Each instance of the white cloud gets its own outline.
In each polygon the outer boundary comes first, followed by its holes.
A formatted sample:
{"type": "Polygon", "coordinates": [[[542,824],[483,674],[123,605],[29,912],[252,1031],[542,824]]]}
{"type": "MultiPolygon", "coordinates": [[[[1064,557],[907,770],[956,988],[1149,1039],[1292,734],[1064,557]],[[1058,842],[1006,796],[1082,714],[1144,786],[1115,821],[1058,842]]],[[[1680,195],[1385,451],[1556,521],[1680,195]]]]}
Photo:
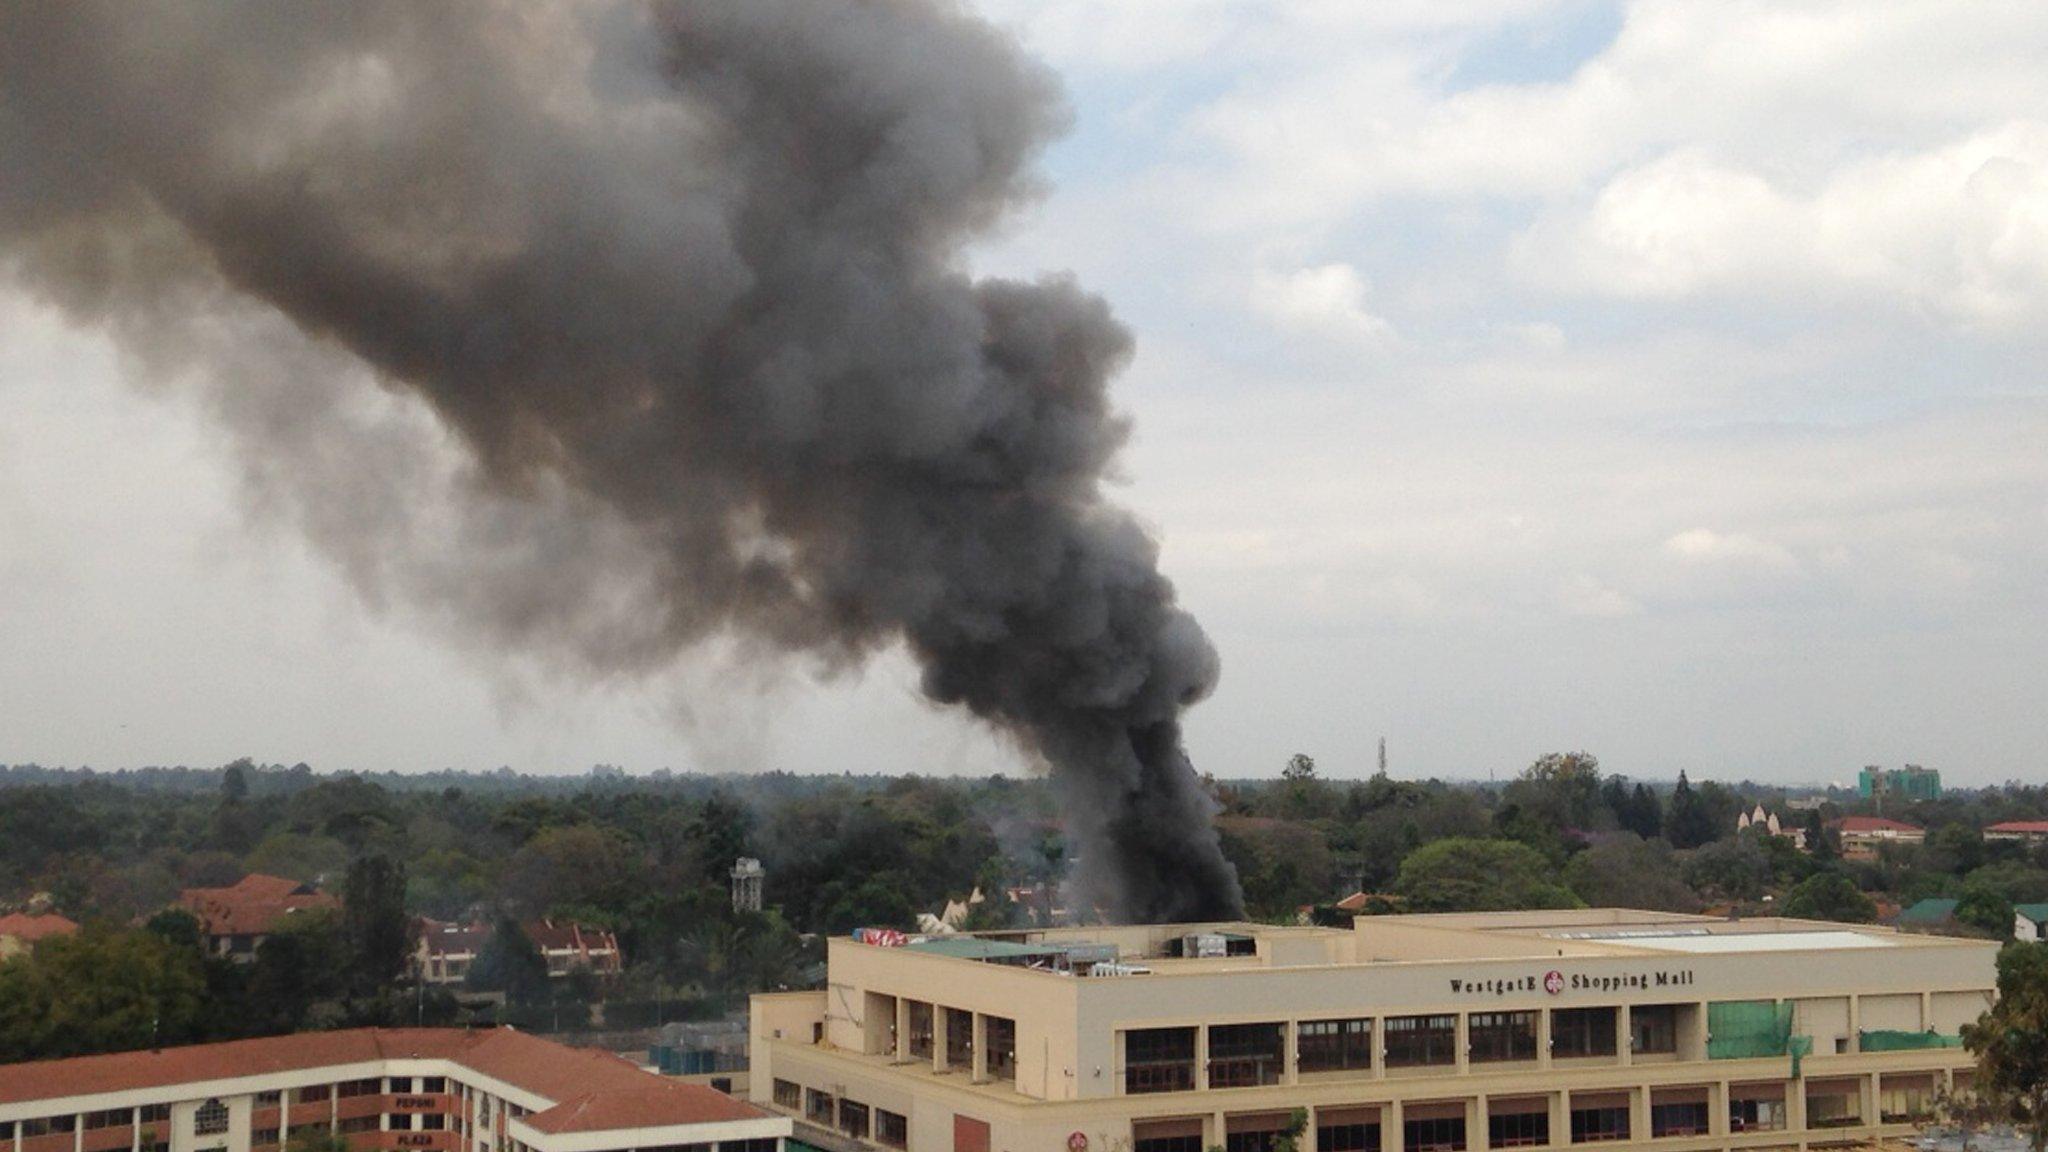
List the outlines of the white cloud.
{"type": "Polygon", "coordinates": [[[1253,310],[1287,330],[1355,344],[1375,345],[1393,338],[1392,325],[1369,310],[1366,303],[1369,288],[1365,279],[1350,264],[1330,263],[1282,273],[1262,270],[1255,275],[1248,295],[1253,310]]]}
{"type": "Polygon", "coordinates": [[[1689,564],[1733,566],[1787,572],[1799,570],[1799,563],[1789,550],[1776,543],[1740,533],[1723,533],[1705,528],[1697,528],[1675,534],[1665,540],[1662,547],[1665,554],[1689,564]]]}

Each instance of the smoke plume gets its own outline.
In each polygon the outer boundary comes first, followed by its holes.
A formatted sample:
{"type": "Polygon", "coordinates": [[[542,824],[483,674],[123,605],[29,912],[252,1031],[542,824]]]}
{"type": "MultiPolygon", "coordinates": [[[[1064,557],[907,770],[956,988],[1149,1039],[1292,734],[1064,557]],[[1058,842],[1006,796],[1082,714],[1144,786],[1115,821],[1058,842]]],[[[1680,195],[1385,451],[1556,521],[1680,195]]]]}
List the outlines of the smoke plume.
{"type": "Polygon", "coordinates": [[[1106,393],[1131,344],[1103,302],[1061,276],[1028,283],[966,275],[962,247],[1032,195],[1031,161],[1065,120],[1055,83],[1005,36],[942,0],[758,0],[560,7],[510,3],[59,3],[0,5],[0,261],[29,292],[116,336],[140,381],[188,386],[236,444],[258,511],[304,530],[375,604],[402,603],[488,650],[529,654],[590,679],[654,675],[709,642],[849,667],[891,644],[908,646],[931,700],[966,707],[1041,758],[1059,789],[1089,889],[1120,915],[1149,920],[1232,915],[1241,899],[1182,744],[1179,715],[1214,685],[1216,656],[1158,568],[1156,543],[1102,488],[1128,430],[1106,393]]]}

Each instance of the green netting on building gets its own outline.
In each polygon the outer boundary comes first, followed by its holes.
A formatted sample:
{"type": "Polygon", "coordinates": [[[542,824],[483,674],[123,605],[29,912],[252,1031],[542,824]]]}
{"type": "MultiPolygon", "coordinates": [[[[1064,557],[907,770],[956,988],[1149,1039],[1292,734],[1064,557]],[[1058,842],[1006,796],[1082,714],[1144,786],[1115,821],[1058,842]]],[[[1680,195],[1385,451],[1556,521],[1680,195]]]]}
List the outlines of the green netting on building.
{"type": "Polygon", "coordinates": [[[1867,1030],[1859,1033],[1860,1050],[1865,1052],[1957,1048],[1963,1046],[1959,1035],[1949,1035],[1931,1031],[1917,1032],[1890,1030],[1867,1030]]]}
{"type": "Polygon", "coordinates": [[[1748,1001],[1744,1002],[1713,1002],[1708,1005],[1708,1055],[1710,1059],[1762,1058],[1789,1055],[1793,1059],[1792,1076],[1798,1077],[1802,1058],[1812,1052],[1812,1037],[1792,1035],[1793,1009],[1789,1002],[1748,1001]]]}
{"type": "Polygon", "coordinates": [[[1792,1020],[1792,1005],[1768,1000],[1742,1002],[1713,1002],[1708,1005],[1708,1055],[1710,1059],[1756,1058],[1787,1055],[1790,1047],[1792,1020]]]}

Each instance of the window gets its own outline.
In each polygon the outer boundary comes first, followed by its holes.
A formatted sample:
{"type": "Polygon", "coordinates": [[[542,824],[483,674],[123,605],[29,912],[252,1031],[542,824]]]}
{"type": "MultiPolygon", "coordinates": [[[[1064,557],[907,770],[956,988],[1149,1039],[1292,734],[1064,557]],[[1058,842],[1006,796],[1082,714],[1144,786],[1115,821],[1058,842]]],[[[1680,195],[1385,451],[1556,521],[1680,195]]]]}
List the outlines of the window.
{"type": "Polygon", "coordinates": [[[1015,1064],[1015,1023],[1012,1019],[995,1016],[985,1016],[984,1021],[985,1042],[988,1048],[985,1058],[987,1074],[991,1079],[1014,1081],[1016,1073],[1015,1064]]]}
{"type": "Polygon", "coordinates": [[[1297,1067],[1300,1072],[1360,1071],[1369,1070],[1372,1062],[1373,1036],[1372,1020],[1367,1018],[1304,1021],[1299,1025],[1297,1041],[1297,1067]]]}
{"type": "Polygon", "coordinates": [[[1677,1049],[1676,1033],[1677,1009],[1675,1005],[1636,1006],[1631,1012],[1631,1049],[1638,1054],[1674,1054],[1677,1049]]]}
{"type": "Polygon", "coordinates": [[[934,1048],[934,1009],[930,1003],[909,1000],[907,1010],[908,1036],[907,1041],[909,1054],[914,1058],[928,1060],[932,1059],[934,1048]]]}
{"type": "Polygon", "coordinates": [[[1245,1087],[1276,1084],[1280,1081],[1284,1052],[1284,1025],[1279,1023],[1233,1024],[1209,1027],[1209,1088],[1245,1087]]]}
{"type": "Polygon", "coordinates": [[[1130,1030],[1125,1035],[1125,1091],[1132,1094],[1192,1090],[1194,1086],[1195,1029],[1191,1027],[1130,1030]]]}
{"type": "Polygon", "coordinates": [[[1852,1083],[1839,1082],[1818,1084],[1809,1082],[1806,1099],[1807,1127],[1812,1128],[1824,1128],[1854,1126],[1860,1123],[1860,1090],[1852,1083]]]}
{"type": "Polygon", "coordinates": [[[445,1130],[447,1125],[447,1117],[440,1113],[428,1113],[417,1116],[420,1129],[426,1131],[436,1131],[445,1130]]]}
{"type": "Polygon", "coordinates": [[[303,1104],[328,1102],[331,1088],[327,1085],[314,1085],[299,1088],[296,1092],[294,1098],[296,1102],[303,1104]]]}
{"type": "Polygon", "coordinates": [[[866,1104],[843,1098],[838,1105],[839,1130],[856,1139],[866,1139],[869,1133],[870,1111],[866,1104]]]}
{"type": "Polygon", "coordinates": [[[252,1146],[276,1145],[280,1143],[280,1130],[275,1128],[265,1128],[252,1130],[251,1140],[252,1146]]]}
{"type": "Polygon", "coordinates": [[[345,1082],[339,1085],[337,1092],[339,1098],[348,1098],[378,1094],[380,1089],[380,1081],[374,1078],[368,1078],[345,1082]]]}
{"type": "Polygon", "coordinates": [[[776,1106],[792,1110],[798,1109],[801,1105],[802,1092],[798,1085],[786,1080],[777,1079],[773,1080],[772,1096],[773,1102],[776,1106]]]}
{"type": "Polygon", "coordinates": [[[386,1129],[392,1131],[410,1131],[413,1127],[413,1117],[409,1114],[389,1114],[386,1129]]]}
{"type": "Polygon", "coordinates": [[[386,1092],[392,1094],[410,1094],[413,1090],[413,1077],[391,1077],[386,1080],[386,1092]]]}
{"type": "Polygon", "coordinates": [[[14,1139],[15,1125],[13,1121],[0,1121],[0,1142],[10,1142],[14,1139]]]}
{"type": "Polygon", "coordinates": [[[86,1113],[82,1126],[87,1130],[93,1130],[111,1127],[125,1127],[131,1124],[134,1112],[130,1109],[124,1108],[86,1113]]]}
{"type": "Polygon", "coordinates": [[[1226,1133],[1224,1148],[1226,1152],[1271,1152],[1280,1133],[1276,1130],[1263,1128],[1255,1130],[1230,1131],[1226,1133]]]}
{"type": "Polygon", "coordinates": [[[1658,1138],[1703,1135],[1709,1131],[1708,1108],[1705,1100],[1691,1102],[1653,1103],[1650,1112],[1652,1138],[1658,1138]]]}
{"type": "Polygon", "coordinates": [[[1616,1010],[1612,1008],[1555,1009],[1552,1014],[1551,1052],[1557,1058],[1612,1057],[1617,1053],[1616,1010]]]}
{"type": "Polygon", "coordinates": [[[1491,1113],[1488,1118],[1489,1146],[1493,1148],[1537,1146],[1549,1144],[1548,1111],[1544,1109],[1491,1113]]]}
{"type": "Polygon", "coordinates": [[[1476,1013],[1469,1016],[1468,1027],[1471,1062],[1506,1062],[1535,1060],[1537,1055],[1537,1017],[1534,1011],[1476,1013]]]}
{"type": "Polygon", "coordinates": [[[946,1013],[946,1049],[945,1058],[948,1065],[957,1068],[971,1068],[973,1058],[973,1018],[970,1012],[949,1009],[946,1013]]]}
{"type": "Polygon", "coordinates": [[[1935,1092],[1932,1076],[1910,1076],[1898,1077],[1887,1075],[1882,1077],[1878,1101],[1881,1119],[1888,1124],[1924,1119],[1932,1113],[1935,1092]]]}
{"type": "Polygon", "coordinates": [[[1390,1068],[1451,1065],[1456,1063],[1456,1017],[1452,1015],[1389,1017],[1386,1022],[1386,1066],[1390,1068]]]}
{"type": "Polygon", "coordinates": [[[282,1092],[275,1090],[257,1093],[254,1099],[254,1106],[258,1108],[268,1108],[279,1107],[282,1102],[282,1092]]]}
{"type": "Polygon", "coordinates": [[[879,1143],[899,1149],[907,1147],[907,1117],[884,1109],[877,1109],[874,1114],[874,1139],[879,1143]]]}
{"type": "Polygon", "coordinates": [[[421,1080],[419,1091],[424,1094],[445,1094],[447,1090],[446,1080],[442,1077],[427,1077],[421,1080]]]}
{"type": "Polygon", "coordinates": [[[806,1100],[805,1113],[807,1118],[813,1122],[829,1127],[835,1123],[835,1109],[836,1101],[832,1095],[812,1089],[806,1091],[806,1100]]]}
{"type": "Polygon", "coordinates": [[[166,1104],[143,1105],[139,1110],[139,1122],[144,1123],[168,1123],[170,1116],[170,1106],[166,1104]]]}
{"type": "Polygon", "coordinates": [[[194,1130],[197,1135],[213,1135],[227,1132],[229,1124],[229,1110],[218,1098],[206,1100],[195,1112],[194,1130]]]}
{"type": "Polygon", "coordinates": [[[1465,1119],[1460,1117],[1422,1118],[1406,1120],[1403,1125],[1403,1152],[1461,1152],[1465,1148],[1466,1132],[1465,1119]]]}
{"type": "Polygon", "coordinates": [[[1380,1152],[1380,1125],[1376,1122],[1351,1121],[1332,1123],[1318,1123],[1316,1146],[1319,1152],[1380,1152]]]}
{"type": "Polygon", "coordinates": [[[1629,1139],[1630,1108],[1625,1105],[1604,1107],[1574,1108],[1571,1113],[1571,1143],[1579,1143],[1629,1139]]]}

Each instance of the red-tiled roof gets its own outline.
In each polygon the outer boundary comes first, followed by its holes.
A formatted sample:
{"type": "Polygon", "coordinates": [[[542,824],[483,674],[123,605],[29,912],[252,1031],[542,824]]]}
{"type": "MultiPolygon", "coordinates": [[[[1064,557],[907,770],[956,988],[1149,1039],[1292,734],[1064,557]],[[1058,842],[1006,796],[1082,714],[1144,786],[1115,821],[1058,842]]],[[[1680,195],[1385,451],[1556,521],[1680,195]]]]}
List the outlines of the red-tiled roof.
{"type": "Polygon", "coordinates": [[[1985,832],[2004,832],[2026,834],[2048,835],[2048,821],[2010,821],[1987,826],[1985,832]]]}
{"type": "Polygon", "coordinates": [[[419,939],[431,955],[472,954],[479,952],[492,935],[492,928],[486,924],[464,924],[437,921],[429,918],[421,918],[419,922],[419,939]]]}
{"type": "Polygon", "coordinates": [[[523,925],[523,929],[536,947],[546,950],[617,950],[617,942],[613,934],[604,930],[571,922],[558,923],[548,918],[523,925]]]}
{"type": "Polygon", "coordinates": [[[340,908],[339,900],[298,881],[254,873],[230,887],[185,889],[177,902],[200,919],[207,935],[261,935],[273,931],[285,917],[301,912],[340,908]]]}
{"type": "Polygon", "coordinates": [[[1888,818],[1871,816],[1847,816],[1839,819],[1828,826],[1839,831],[1849,833],[1865,833],[1885,831],[1912,833],[1922,833],[1924,830],[1916,826],[1888,818]]]}
{"type": "MultiPolygon", "coordinates": [[[[559,1102],[591,1101],[592,1116],[626,1115],[627,1103],[602,1103],[606,1097],[677,1091],[659,1106],[668,1124],[760,1117],[770,1115],[707,1087],[667,1082],[610,1053],[569,1047],[510,1029],[356,1029],[0,1066],[0,1103],[17,1103],[410,1058],[444,1059],[559,1102]]],[[[530,1119],[560,1110],[560,1105],[530,1119]]]]}
{"type": "Polygon", "coordinates": [[[79,928],[77,924],[64,916],[53,914],[33,915],[16,913],[0,916],[0,937],[12,937],[26,943],[52,936],[65,936],[75,934],[79,928]]]}
{"type": "Polygon", "coordinates": [[[525,1123],[543,1133],[592,1132],[751,1120],[767,1116],[763,1111],[727,1095],[697,1084],[665,1083],[635,1089],[600,1092],[578,1097],[524,1118],[525,1123]]]}

